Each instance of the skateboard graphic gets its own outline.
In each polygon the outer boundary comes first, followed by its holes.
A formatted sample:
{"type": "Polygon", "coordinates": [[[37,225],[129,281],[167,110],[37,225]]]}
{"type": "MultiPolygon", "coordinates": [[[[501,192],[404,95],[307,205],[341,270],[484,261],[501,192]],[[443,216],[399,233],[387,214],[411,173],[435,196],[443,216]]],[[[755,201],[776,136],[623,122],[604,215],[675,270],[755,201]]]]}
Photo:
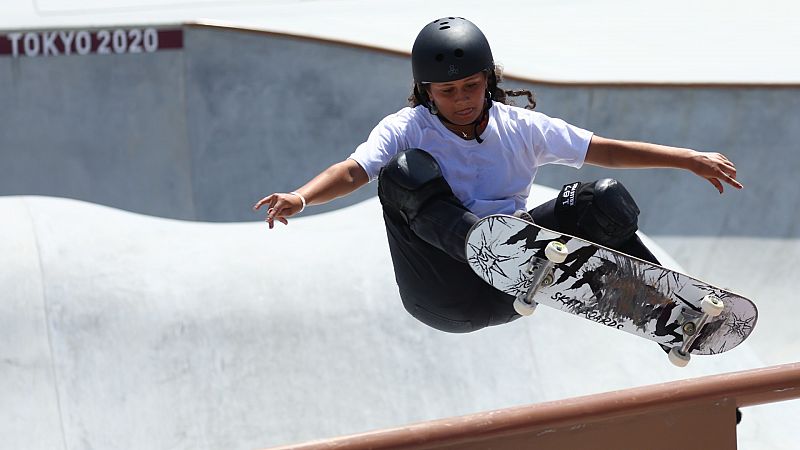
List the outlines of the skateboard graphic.
{"type": "Polygon", "coordinates": [[[669,351],[669,361],[682,367],[689,363],[690,354],[707,355],[720,353],[733,349],[750,335],[757,321],[757,308],[751,301],[737,294],[711,285],[686,275],[569,235],[545,229],[513,216],[493,215],[482,219],[473,226],[467,237],[466,248],[468,262],[475,272],[494,287],[515,297],[514,307],[521,315],[530,315],[539,303],[657,342],[669,351]]]}

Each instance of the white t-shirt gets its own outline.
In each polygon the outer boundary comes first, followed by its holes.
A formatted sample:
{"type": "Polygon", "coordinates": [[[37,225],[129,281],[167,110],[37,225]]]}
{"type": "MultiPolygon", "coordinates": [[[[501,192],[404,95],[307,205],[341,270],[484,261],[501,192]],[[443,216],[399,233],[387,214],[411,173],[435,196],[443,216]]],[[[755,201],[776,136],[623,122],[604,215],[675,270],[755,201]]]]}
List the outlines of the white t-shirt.
{"type": "Polygon", "coordinates": [[[479,144],[476,140],[464,140],[448,129],[423,106],[407,107],[383,119],[371,132],[366,142],[360,144],[351,156],[367,173],[371,181],[376,179],[381,168],[399,151],[415,148],[425,150],[437,160],[447,181],[462,204],[479,217],[500,213],[509,214],[524,207],[539,165],[555,163],[580,168],[584,161],[592,133],[541,113],[495,102],[490,110],[488,125],[480,137],[485,141],[479,144]]]}

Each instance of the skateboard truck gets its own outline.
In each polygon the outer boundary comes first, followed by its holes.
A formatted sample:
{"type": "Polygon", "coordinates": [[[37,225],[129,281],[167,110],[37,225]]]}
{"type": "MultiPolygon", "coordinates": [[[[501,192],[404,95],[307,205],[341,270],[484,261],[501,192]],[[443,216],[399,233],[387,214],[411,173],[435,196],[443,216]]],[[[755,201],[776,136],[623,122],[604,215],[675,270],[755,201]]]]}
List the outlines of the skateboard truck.
{"type": "Polygon", "coordinates": [[[700,335],[700,333],[709,320],[720,315],[723,311],[725,305],[719,298],[714,295],[709,294],[702,299],[701,304],[702,313],[693,318],[688,317],[681,327],[684,337],[683,344],[672,347],[668,355],[670,362],[679,367],[685,367],[689,362],[691,357],[690,352],[691,347],[700,335]]]}
{"type": "Polygon", "coordinates": [[[559,241],[550,241],[545,248],[545,254],[546,258],[543,265],[537,268],[536,265],[540,260],[536,258],[531,258],[528,262],[524,270],[525,274],[531,276],[535,276],[527,292],[518,294],[514,302],[514,308],[517,313],[524,316],[529,316],[535,311],[537,304],[533,299],[536,293],[541,286],[548,286],[554,282],[553,269],[555,264],[559,264],[564,262],[569,253],[565,244],[559,241]]]}

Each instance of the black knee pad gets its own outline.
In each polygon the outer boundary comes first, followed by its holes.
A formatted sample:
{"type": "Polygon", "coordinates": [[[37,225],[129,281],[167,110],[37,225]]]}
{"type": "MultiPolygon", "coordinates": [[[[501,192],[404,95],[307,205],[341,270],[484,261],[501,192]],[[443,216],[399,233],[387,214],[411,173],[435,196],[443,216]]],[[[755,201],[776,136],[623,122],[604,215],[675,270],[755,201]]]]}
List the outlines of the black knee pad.
{"type": "Polygon", "coordinates": [[[602,179],[589,183],[582,183],[578,182],[566,185],[562,188],[555,205],[555,214],[564,231],[606,246],[613,247],[619,245],[632,237],[638,229],[638,216],[640,211],[632,197],[625,187],[615,179],[602,179]]]}
{"type": "Polygon", "coordinates": [[[381,170],[378,177],[378,193],[382,205],[400,213],[408,223],[415,218],[426,202],[435,197],[442,196],[449,196],[454,198],[451,188],[442,175],[438,162],[428,153],[419,149],[409,149],[395,155],[381,170]]]}

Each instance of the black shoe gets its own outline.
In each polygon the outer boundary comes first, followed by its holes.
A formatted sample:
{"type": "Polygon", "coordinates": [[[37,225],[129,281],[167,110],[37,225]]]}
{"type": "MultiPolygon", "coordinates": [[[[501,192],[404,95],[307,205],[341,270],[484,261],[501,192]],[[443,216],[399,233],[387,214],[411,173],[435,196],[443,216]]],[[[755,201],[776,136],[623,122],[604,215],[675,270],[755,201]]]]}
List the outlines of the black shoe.
{"type": "Polygon", "coordinates": [[[532,223],[533,225],[534,221],[532,217],[527,211],[523,210],[518,210],[513,213],[513,216],[521,219],[531,223],[532,223]]]}

